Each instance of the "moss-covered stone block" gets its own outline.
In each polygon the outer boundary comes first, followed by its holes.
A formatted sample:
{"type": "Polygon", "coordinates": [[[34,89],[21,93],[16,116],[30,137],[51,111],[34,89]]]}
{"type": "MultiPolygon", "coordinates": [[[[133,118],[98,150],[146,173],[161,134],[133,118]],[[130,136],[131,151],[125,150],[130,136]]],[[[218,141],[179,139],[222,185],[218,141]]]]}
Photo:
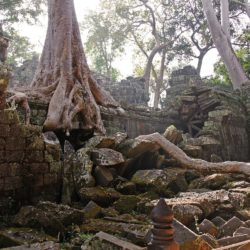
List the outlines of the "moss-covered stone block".
{"type": "Polygon", "coordinates": [[[20,137],[8,137],[6,140],[6,150],[12,151],[13,149],[13,151],[18,150],[23,150],[25,147],[25,142],[24,138],[20,137]]]}
{"type": "MultiPolygon", "coordinates": [[[[48,241],[56,241],[56,239],[39,231],[29,228],[22,228],[18,227],[20,228],[14,228],[2,229],[0,232],[0,246],[3,247],[9,247],[34,243],[48,241]]],[[[24,247],[19,247],[22,248],[24,247]]]]}
{"type": "Polygon", "coordinates": [[[114,208],[121,213],[130,213],[134,210],[136,210],[137,204],[140,202],[141,198],[135,195],[125,195],[127,196],[123,196],[117,201],[113,204],[114,208]]]}
{"type": "Polygon", "coordinates": [[[17,111],[13,109],[4,109],[6,110],[1,110],[0,113],[0,123],[7,124],[12,124],[19,123],[19,117],[17,111]]]}
{"type": "Polygon", "coordinates": [[[42,151],[37,151],[31,150],[33,151],[26,151],[24,160],[26,161],[24,162],[28,162],[37,163],[44,162],[44,152],[42,151]]]}
{"type": "Polygon", "coordinates": [[[45,161],[47,162],[60,161],[61,155],[61,149],[59,145],[60,144],[54,144],[46,143],[45,146],[45,161]]]}
{"type": "Polygon", "coordinates": [[[38,136],[36,137],[41,137],[42,135],[42,128],[38,126],[30,125],[22,125],[19,127],[23,130],[22,132],[22,136],[24,136],[26,138],[33,137],[38,136]]]}
{"type": "Polygon", "coordinates": [[[29,150],[41,150],[41,151],[45,149],[45,144],[44,140],[40,137],[30,137],[32,138],[28,138],[26,141],[26,149],[29,150]]]}
{"type": "Polygon", "coordinates": [[[62,167],[62,163],[61,162],[57,162],[53,161],[49,163],[49,169],[50,173],[59,173],[61,171],[62,167]]]}

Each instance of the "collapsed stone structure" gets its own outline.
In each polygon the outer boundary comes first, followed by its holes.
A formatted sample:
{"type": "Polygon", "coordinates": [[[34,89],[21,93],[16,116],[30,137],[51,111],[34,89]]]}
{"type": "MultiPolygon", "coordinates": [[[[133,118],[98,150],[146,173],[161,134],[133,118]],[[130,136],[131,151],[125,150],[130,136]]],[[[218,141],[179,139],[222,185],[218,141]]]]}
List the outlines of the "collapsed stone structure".
{"type": "Polygon", "coordinates": [[[113,97],[124,106],[125,105],[138,105],[147,106],[147,104],[149,100],[149,96],[145,88],[145,81],[143,78],[139,77],[127,77],[127,79],[122,80],[119,82],[115,82],[108,78],[102,75],[95,73],[94,74],[94,75],[99,84],[103,86],[106,90],[110,92],[113,97]]]}
{"type": "MultiPolygon", "coordinates": [[[[69,247],[80,247],[84,249],[99,249],[92,246],[110,247],[110,241],[115,249],[119,249],[119,245],[124,244],[124,237],[132,242],[126,244],[133,249],[144,249],[149,241],[151,224],[148,219],[148,215],[159,198],[163,196],[172,208],[177,220],[174,224],[177,234],[175,239],[183,250],[198,249],[202,244],[209,249],[219,246],[228,245],[226,237],[236,237],[235,242],[249,239],[249,197],[250,178],[243,175],[235,174],[217,174],[205,176],[195,171],[178,168],[178,163],[166,155],[153,143],[134,139],[137,135],[151,133],[157,131],[163,133],[166,138],[180,147],[189,155],[211,161],[232,160],[249,161],[249,142],[250,102],[248,88],[236,93],[217,90],[204,84],[192,68],[188,67],[173,73],[167,97],[164,104],[164,109],[157,111],[142,105],[148,99],[138,98],[140,106],[131,105],[131,93],[141,96],[143,87],[141,79],[128,78],[124,83],[124,112],[102,108],[102,117],[109,133],[109,136],[96,136],[86,141],[78,131],[72,131],[74,148],[68,142],[64,147],[66,154],[62,157],[59,143],[53,134],[42,134],[41,128],[47,112],[48,103],[30,99],[31,115],[31,126],[24,125],[22,109],[11,108],[5,104],[0,111],[1,139],[3,143],[0,152],[0,207],[4,214],[14,208],[18,208],[17,203],[24,207],[10,221],[16,228],[0,230],[0,245],[3,239],[6,247],[28,243],[38,242],[38,234],[42,242],[49,238],[56,243],[55,236],[59,234],[68,239],[69,247]],[[82,236],[86,233],[92,234],[101,231],[123,237],[123,241],[102,233],[88,240],[82,236]],[[233,216],[239,217],[233,231],[224,232],[233,216]],[[52,203],[50,202],[60,201],[71,206],[52,203]],[[224,222],[217,226],[218,215],[224,222]],[[212,236],[201,236],[200,233],[208,233],[212,236]],[[139,87],[140,91],[126,91],[139,87]],[[18,242],[13,239],[18,231],[18,242]],[[33,229],[27,232],[24,227],[33,229]],[[203,219],[211,220],[211,224],[203,219]],[[70,231],[71,237],[66,236],[70,231]],[[199,224],[199,230],[195,227],[199,224]],[[38,232],[42,228],[44,232],[38,232]]],[[[114,83],[105,88],[111,89],[114,83]]],[[[111,92],[118,89],[116,85],[111,92]]]]}
{"type": "Polygon", "coordinates": [[[19,86],[17,87],[23,86],[27,87],[31,83],[37,68],[39,61],[39,56],[36,54],[34,54],[32,58],[25,61],[19,66],[13,66],[12,64],[12,77],[11,75],[9,86],[13,87],[15,86],[19,86]]]}
{"type": "MultiPolygon", "coordinates": [[[[125,93],[118,88],[119,84],[110,83],[108,79],[99,77],[99,83],[103,79],[105,88],[110,91],[115,96],[121,95],[123,99],[123,107],[126,112],[119,112],[115,110],[101,107],[102,117],[108,134],[113,134],[118,131],[127,133],[130,138],[134,138],[139,135],[157,132],[163,133],[168,126],[173,125],[185,134],[181,147],[195,157],[205,159],[209,161],[218,156],[223,160],[230,160],[247,161],[249,158],[249,122],[250,118],[249,111],[249,87],[243,88],[241,92],[232,92],[218,89],[205,85],[192,67],[186,67],[173,73],[170,82],[170,88],[167,89],[167,95],[161,110],[155,110],[147,106],[143,106],[143,102],[139,102],[139,106],[132,102],[129,98],[136,100],[140,99],[132,90],[142,83],[141,79],[130,78],[124,82],[129,83],[125,88],[131,90],[135,95],[129,91],[125,93]]],[[[37,125],[42,126],[46,116],[47,107],[47,103],[30,100],[31,113],[31,123],[37,125]]],[[[120,87],[123,89],[124,85],[120,87]]]]}
{"type": "MultiPolygon", "coordinates": [[[[3,59],[0,63],[0,217],[9,212],[14,208],[18,209],[20,204],[37,199],[42,195],[56,201],[59,194],[61,165],[60,156],[60,146],[46,142],[43,137],[41,127],[35,126],[27,126],[21,123],[16,109],[6,104],[6,93],[10,75],[10,70],[3,59]]],[[[7,38],[0,38],[0,54],[5,55],[7,47],[7,38]]],[[[6,59],[6,56],[0,58],[6,59]]]]}

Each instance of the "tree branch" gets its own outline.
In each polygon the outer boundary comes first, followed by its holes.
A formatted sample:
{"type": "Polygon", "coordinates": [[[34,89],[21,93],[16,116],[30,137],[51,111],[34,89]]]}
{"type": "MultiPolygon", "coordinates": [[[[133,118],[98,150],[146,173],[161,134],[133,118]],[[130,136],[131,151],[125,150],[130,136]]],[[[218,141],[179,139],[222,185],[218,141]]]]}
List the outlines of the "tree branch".
{"type": "Polygon", "coordinates": [[[147,135],[143,135],[136,138],[136,140],[143,141],[149,141],[155,143],[171,157],[175,159],[179,163],[182,168],[193,169],[207,174],[214,173],[240,173],[245,175],[250,176],[250,163],[231,161],[215,163],[205,161],[205,160],[191,158],[185,154],[182,150],[158,133],[147,135]]]}

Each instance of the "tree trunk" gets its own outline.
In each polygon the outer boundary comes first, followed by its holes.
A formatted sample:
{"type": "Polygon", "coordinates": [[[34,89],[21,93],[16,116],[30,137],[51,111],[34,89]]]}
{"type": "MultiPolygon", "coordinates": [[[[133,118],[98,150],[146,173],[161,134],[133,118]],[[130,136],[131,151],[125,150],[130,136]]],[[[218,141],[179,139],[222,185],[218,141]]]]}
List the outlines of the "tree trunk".
{"type": "Polygon", "coordinates": [[[77,114],[80,129],[93,130],[105,133],[105,130],[102,121],[98,104],[106,106],[119,106],[110,95],[100,87],[92,77],[87,63],[82,45],[79,28],[75,12],[73,0],[48,0],[48,10],[49,20],[46,39],[39,65],[31,85],[34,90],[50,97],[50,101],[48,111],[47,118],[44,124],[44,129],[53,131],[58,130],[70,131],[72,128],[72,121],[77,114]]]}
{"type": "Polygon", "coordinates": [[[198,57],[197,69],[196,69],[198,74],[200,75],[203,61],[205,55],[202,51],[198,57]]]}
{"type": "Polygon", "coordinates": [[[230,41],[230,30],[229,13],[229,1],[227,0],[220,0],[221,4],[221,25],[223,30],[226,35],[228,40],[230,41]]]}
{"type": "Polygon", "coordinates": [[[234,52],[230,42],[227,38],[227,37],[218,21],[213,8],[211,0],[202,0],[205,15],[207,19],[209,27],[213,40],[218,51],[228,71],[228,73],[232,82],[234,89],[240,88],[244,82],[246,82],[248,79],[241,66],[234,52]]]}
{"type": "Polygon", "coordinates": [[[156,81],[156,85],[154,99],[154,108],[156,108],[157,110],[159,103],[160,99],[161,89],[163,85],[164,77],[165,66],[166,54],[166,49],[163,49],[162,53],[161,64],[160,68],[159,77],[157,77],[156,81]]]}
{"type": "Polygon", "coordinates": [[[231,0],[234,2],[238,4],[243,6],[245,9],[247,15],[250,19],[250,5],[247,1],[247,3],[243,3],[237,0],[231,0]]]}
{"type": "Polygon", "coordinates": [[[147,63],[145,68],[143,77],[145,80],[145,88],[148,94],[149,92],[149,85],[151,73],[152,65],[155,55],[163,49],[167,47],[170,44],[162,44],[162,45],[155,47],[151,52],[148,58],[147,63]]]}
{"type": "Polygon", "coordinates": [[[158,133],[147,135],[143,135],[136,138],[136,140],[146,141],[150,141],[156,144],[171,157],[175,159],[180,165],[180,167],[190,169],[194,169],[204,174],[219,173],[240,173],[245,175],[250,176],[250,163],[229,161],[225,162],[214,163],[199,159],[193,159],[188,156],[179,148],[164,137],[158,133]]]}
{"type": "Polygon", "coordinates": [[[250,5],[249,4],[245,4],[245,6],[246,12],[249,18],[250,18],[250,5]]]}
{"type": "Polygon", "coordinates": [[[5,63],[5,62],[7,58],[7,49],[9,45],[9,40],[7,38],[0,34],[0,62],[5,63]]]}

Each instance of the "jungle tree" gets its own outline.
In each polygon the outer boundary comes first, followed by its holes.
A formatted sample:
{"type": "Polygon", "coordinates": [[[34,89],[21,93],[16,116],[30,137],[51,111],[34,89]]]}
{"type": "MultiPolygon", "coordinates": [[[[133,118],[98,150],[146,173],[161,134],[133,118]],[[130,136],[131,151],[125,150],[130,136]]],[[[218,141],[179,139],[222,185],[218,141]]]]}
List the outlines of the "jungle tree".
{"type": "Polygon", "coordinates": [[[77,115],[79,118],[79,128],[89,130],[94,130],[103,133],[105,132],[102,121],[98,104],[106,106],[119,106],[112,97],[98,85],[91,75],[82,46],[79,28],[74,7],[74,0],[50,0],[48,3],[48,15],[49,19],[47,33],[45,42],[39,65],[34,78],[31,84],[32,91],[40,94],[49,99],[49,106],[46,120],[44,124],[44,129],[53,131],[62,130],[69,133],[72,128],[72,121],[77,115]]]}
{"type": "Polygon", "coordinates": [[[42,7],[45,1],[46,0],[38,0],[34,1],[24,0],[1,0],[0,3],[0,23],[7,32],[9,28],[13,28],[13,24],[23,21],[30,23],[31,23],[35,20],[36,21],[38,17],[41,13],[43,9],[42,7]]]}
{"type": "Polygon", "coordinates": [[[85,30],[87,30],[87,40],[85,44],[86,51],[87,55],[91,56],[93,68],[98,72],[103,74],[115,80],[118,76],[119,72],[114,66],[114,62],[124,51],[125,39],[127,34],[126,26],[121,22],[118,21],[119,17],[109,4],[105,2],[100,4],[100,10],[91,11],[86,17],[83,25],[85,30]]]}
{"type": "Polygon", "coordinates": [[[33,24],[38,22],[39,17],[44,11],[45,4],[45,0],[30,1],[28,0],[0,0],[0,34],[2,30],[2,34],[10,39],[8,50],[8,58],[7,63],[14,67],[18,66],[24,61],[31,58],[35,53],[33,46],[27,37],[21,35],[14,24],[20,23],[24,23],[33,24]]]}
{"type": "Polygon", "coordinates": [[[186,29],[178,15],[178,12],[183,10],[183,1],[162,1],[159,0],[155,1],[147,1],[141,0],[133,1],[129,0],[125,1],[113,1],[113,4],[116,6],[116,10],[120,17],[125,20],[128,28],[128,37],[136,46],[139,53],[145,57],[146,61],[144,69],[143,77],[145,80],[146,91],[149,92],[150,86],[154,93],[154,107],[157,109],[161,92],[164,89],[167,67],[172,60],[178,56],[183,56],[189,49],[186,40],[182,35],[186,29]]]}
{"type": "MultiPolygon", "coordinates": [[[[248,79],[232,47],[232,45],[228,37],[228,25],[227,23],[229,18],[225,17],[221,19],[225,20],[220,24],[215,12],[213,5],[212,0],[202,0],[204,10],[212,37],[216,47],[226,67],[234,88],[240,88],[243,83],[247,82],[248,79]]],[[[222,11],[223,15],[229,15],[228,4],[224,4],[222,3],[229,0],[221,0],[221,6],[228,9],[222,11]]]]}

